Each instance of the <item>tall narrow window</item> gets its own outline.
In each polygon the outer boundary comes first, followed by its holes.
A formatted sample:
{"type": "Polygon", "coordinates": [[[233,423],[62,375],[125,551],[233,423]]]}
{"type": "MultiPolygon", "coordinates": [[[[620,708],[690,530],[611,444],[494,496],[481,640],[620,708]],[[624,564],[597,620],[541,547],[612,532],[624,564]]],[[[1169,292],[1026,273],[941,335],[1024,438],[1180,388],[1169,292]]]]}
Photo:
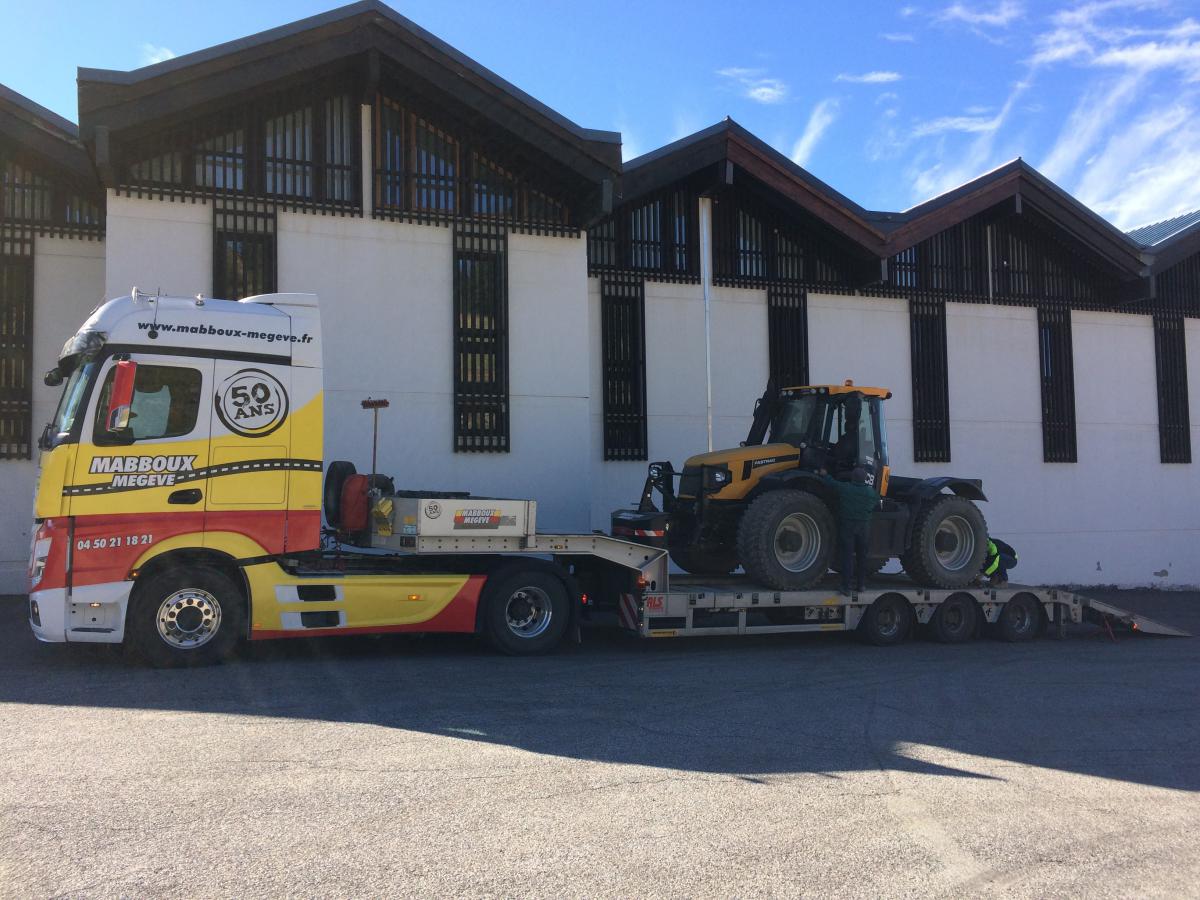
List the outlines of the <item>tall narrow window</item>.
{"type": "Polygon", "coordinates": [[[737,274],[742,277],[759,278],[766,277],[767,273],[763,221],[742,209],[738,209],[736,222],[737,234],[737,274]]]}
{"type": "Polygon", "coordinates": [[[32,373],[33,275],[32,236],[25,233],[0,230],[0,459],[29,459],[32,454],[32,373]]]}
{"type": "Polygon", "coordinates": [[[459,170],[459,145],[453,138],[421,119],[414,119],[412,159],[413,172],[412,205],[413,209],[450,213],[457,212],[457,182],[459,170]]]}
{"type": "Polygon", "coordinates": [[[1153,320],[1155,341],[1160,445],[1160,462],[1165,463],[1191,463],[1190,428],[1186,344],[1184,318],[1178,315],[1156,315],[1153,320]]]}
{"type": "Polygon", "coordinates": [[[307,198],[313,198],[313,127],[311,107],[305,106],[268,118],[264,125],[265,186],[267,195],[307,198]]]}
{"type": "Polygon", "coordinates": [[[195,149],[195,184],[199,187],[227,191],[241,191],[246,189],[246,156],[245,131],[239,128],[203,139],[195,149]]]}
{"type": "Polygon", "coordinates": [[[912,380],[914,461],[919,462],[948,462],[951,458],[948,389],[946,326],[946,312],[944,299],[926,296],[916,296],[909,299],[911,372],[912,380]]]}
{"type": "Polygon", "coordinates": [[[508,452],[510,448],[509,417],[507,233],[502,229],[463,228],[455,230],[453,298],[454,340],[454,450],[460,452],[508,452]]]}
{"type": "Polygon", "coordinates": [[[1063,306],[1040,305],[1038,309],[1038,323],[1042,397],[1043,455],[1045,462],[1077,462],[1077,452],[1071,321],[1070,308],[1063,306]]]}
{"type": "Polygon", "coordinates": [[[774,285],[768,289],[768,335],[770,376],[777,387],[806,385],[809,379],[808,330],[807,317],[807,293],[796,284],[774,285]]]}
{"type": "Polygon", "coordinates": [[[604,459],[609,460],[643,460],[647,458],[646,383],[645,346],[644,279],[639,275],[605,275],[601,282],[601,297],[604,441],[604,459]]]}
{"type": "Polygon", "coordinates": [[[332,202],[353,202],[358,192],[355,175],[356,143],[359,139],[356,116],[357,112],[348,95],[338,95],[324,100],[324,109],[322,139],[323,181],[324,200],[332,202]]]}
{"type": "Polygon", "coordinates": [[[214,251],[213,292],[216,297],[233,300],[276,291],[276,245],[274,212],[259,204],[249,203],[232,203],[214,208],[214,251]]]}

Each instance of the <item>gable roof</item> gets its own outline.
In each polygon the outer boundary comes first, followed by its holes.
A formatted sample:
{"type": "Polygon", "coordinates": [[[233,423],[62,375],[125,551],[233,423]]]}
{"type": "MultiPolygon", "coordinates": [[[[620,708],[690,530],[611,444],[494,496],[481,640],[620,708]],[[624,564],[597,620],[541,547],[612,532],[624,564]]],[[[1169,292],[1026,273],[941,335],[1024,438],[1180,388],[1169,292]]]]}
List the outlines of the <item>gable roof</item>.
{"type": "Polygon", "coordinates": [[[86,142],[94,141],[99,126],[115,131],[147,125],[164,116],[245,92],[247,85],[265,85],[340,61],[357,60],[365,82],[377,79],[380,56],[404,68],[406,75],[435,85],[469,107],[473,115],[512,132],[577,175],[595,183],[615,176],[620,167],[620,133],[582,128],[377,0],[363,0],[316,16],[131,71],[79,68],[78,73],[81,134],[86,142]]]}
{"type": "Polygon", "coordinates": [[[1183,232],[1200,222],[1200,209],[1168,219],[1136,228],[1127,232],[1129,237],[1146,247],[1153,247],[1178,236],[1183,232]]]}
{"type": "Polygon", "coordinates": [[[78,129],[73,123],[0,83],[0,133],[26,152],[52,163],[72,177],[90,182],[95,180],[94,170],[84,148],[78,140],[78,129]]]}
{"type": "Polygon", "coordinates": [[[870,253],[880,253],[885,243],[885,233],[871,221],[867,211],[810,173],[733,120],[728,117],[721,122],[625,163],[622,169],[623,198],[629,200],[661,188],[711,166],[716,174],[718,164],[731,163],[811,214],[870,253]]]}

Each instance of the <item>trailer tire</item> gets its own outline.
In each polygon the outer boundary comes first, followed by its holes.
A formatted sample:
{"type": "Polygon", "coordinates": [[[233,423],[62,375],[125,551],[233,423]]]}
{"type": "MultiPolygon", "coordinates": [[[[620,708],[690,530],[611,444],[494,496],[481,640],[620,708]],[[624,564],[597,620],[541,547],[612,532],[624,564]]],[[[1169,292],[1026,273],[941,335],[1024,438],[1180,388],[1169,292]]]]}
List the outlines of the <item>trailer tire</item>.
{"type": "Polygon", "coordinates": [[[858,627],[860,635],[866,642],[876,646],[889,646],[901,643],[908,637],[913,627],[914,617],[911,606],[903,596],[895,593],[888,593],[877,598],[866,611],[858,627]]]}
{"type": "Polygon", "coordinates": [[[986,522],[980,509],[971,501],[955,495],[939,495],[921,506],[916,515],[912,533],[911,544],[901,559],[905,571],[917,584],[943,588],[965,588],[979,574],[987,549],[988,535],[986,522]]]}
{"type": "Polygon", "coordinates": [[[323,491],[323,505],[326,521],[330,527],[336,528],[341,525],[341,497],[343,485],[347,478],[356,473],[356,468],[352,462],[341,460],[335,460],[330,463],[326,472],[323,491]]]}
{"type": "Polygon", "coordinates": [[[237,585],[220,571],[194,566],[184,566],[163,571],[136,585],[130,599],[126,617],[126,643],[134,655],[151,666],[159,668],[200,666],[216,664],[229,657],[246,630],[245,600],[237,585]]]}
{"type": "Polygon", "coordinates": [[[534,570],[521,570],[502,575],[496,580],[489,579],[484,592],[483,631],[490,644],[497,650],[510,655],[532,655],[548,652],[557,646],[566,632],[570,618],[570,594],[562,580],[550,572],[534,570]]]}
{"type": "Polygon", "coordinates": [[[970,594],[958,593],[948,597],[939,604],[932,618],[933,633],[939,642],[946,643],[961,643],[971,640],[977,632],[980,615],[976,601],[970,594]]]}
{"type": "Polygon", "coordinates": [[[1033,595],[1026,593],[1018,593],[1008,600],[1001,611],[996,623],[996,632],[1000,639],[1009,642],[1020,642],[1032,640],[1040,634],[1044,623],[1043,610],[1040,603],[1033,595]]]}
{"type": "Polygon", "coordinates": [[[738,555],[747,574],[775,590],[800,590],[808,588],[828,572],[836,533],[833,516],[824,502],[818,496],[798,490],[778,489],[761,495],[750,504],[742,518],[738,532],[738,555]]]}

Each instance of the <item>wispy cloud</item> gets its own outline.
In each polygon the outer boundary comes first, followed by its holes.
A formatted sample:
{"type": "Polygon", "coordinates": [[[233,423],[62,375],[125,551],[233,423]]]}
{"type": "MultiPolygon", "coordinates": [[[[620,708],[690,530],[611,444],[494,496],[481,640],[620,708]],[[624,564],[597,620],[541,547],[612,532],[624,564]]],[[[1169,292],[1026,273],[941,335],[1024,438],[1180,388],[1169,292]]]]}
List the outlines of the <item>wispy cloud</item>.
{"type": "Polygon", "coordinates": [[[826,98],[817,104],[811,113],[804,132],[794,145],[791,154],[792,161],[801,166],[806,166],[816,147],[838,115],[839,101],[835,98],[826,98]]]}
{"type": "Polygon", "coordinates": [[[1024,5],[1016,0],[1003,0],[994,6],[972,7],[960,2],[954,3],[937,14],[936,19],[942,22],[960,22],[973,27],[984,27],[1005,28],[1024,16],[1024,5]]]}
{"type": "Polygon", "coordinates": [[[1066,120],[1048,155],[1039,167],[1040,171],[1055,182],[1064,181],[1074,173],[1134,98],[1142,82],[1141,76],[1135,74],[1125,76],[1113,82],[1107,79],[1096,84],[1084,93],[1066,120]]]}
{"type": "Polygon", "coordinates": [[[890,32],[879,35],[884,40],[895,43],[916,43],[916,38],[914,34],[905,32],[890,32]]]}
{"type": "Polygon", "coordinates": [[[745,97],[758,103],[770,105],[780,103],[787,99],[789,91],[787,85],[783,80],[768,75],[765,69],[758,68],[729,67],[717,70],[716,74],[736,85],[745,97]]]}
{"type": "Polygon", "coordinates": [[[901,80],[903,76],[899,72],[878,70],[859,74],[844,73],[838,74],[834,80],[840,82],[863,84],[879,84],[896,82],[901,80]]]}
{"type": "Polygon", "coordinates": [[[141,44],[141,66],[151,65],[175,58],[177,54],[169,48],[148,43],[141,44]]]}

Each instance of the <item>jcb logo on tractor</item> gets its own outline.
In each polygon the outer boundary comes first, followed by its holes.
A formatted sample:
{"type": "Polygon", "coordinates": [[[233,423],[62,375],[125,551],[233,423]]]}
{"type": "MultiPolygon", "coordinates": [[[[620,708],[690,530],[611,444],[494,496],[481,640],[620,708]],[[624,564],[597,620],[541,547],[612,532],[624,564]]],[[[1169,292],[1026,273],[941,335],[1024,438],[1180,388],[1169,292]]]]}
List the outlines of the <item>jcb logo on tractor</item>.
{"type": "Polygon", "coordinates": [[[282,384],[273,376],[259,369],[243,369],[226,379],[219,388],[214,401],[219,418],[230,431],[249,437],[263,437],[272,433],[281,426],[288,413],[288,398],[282,384]]]}

